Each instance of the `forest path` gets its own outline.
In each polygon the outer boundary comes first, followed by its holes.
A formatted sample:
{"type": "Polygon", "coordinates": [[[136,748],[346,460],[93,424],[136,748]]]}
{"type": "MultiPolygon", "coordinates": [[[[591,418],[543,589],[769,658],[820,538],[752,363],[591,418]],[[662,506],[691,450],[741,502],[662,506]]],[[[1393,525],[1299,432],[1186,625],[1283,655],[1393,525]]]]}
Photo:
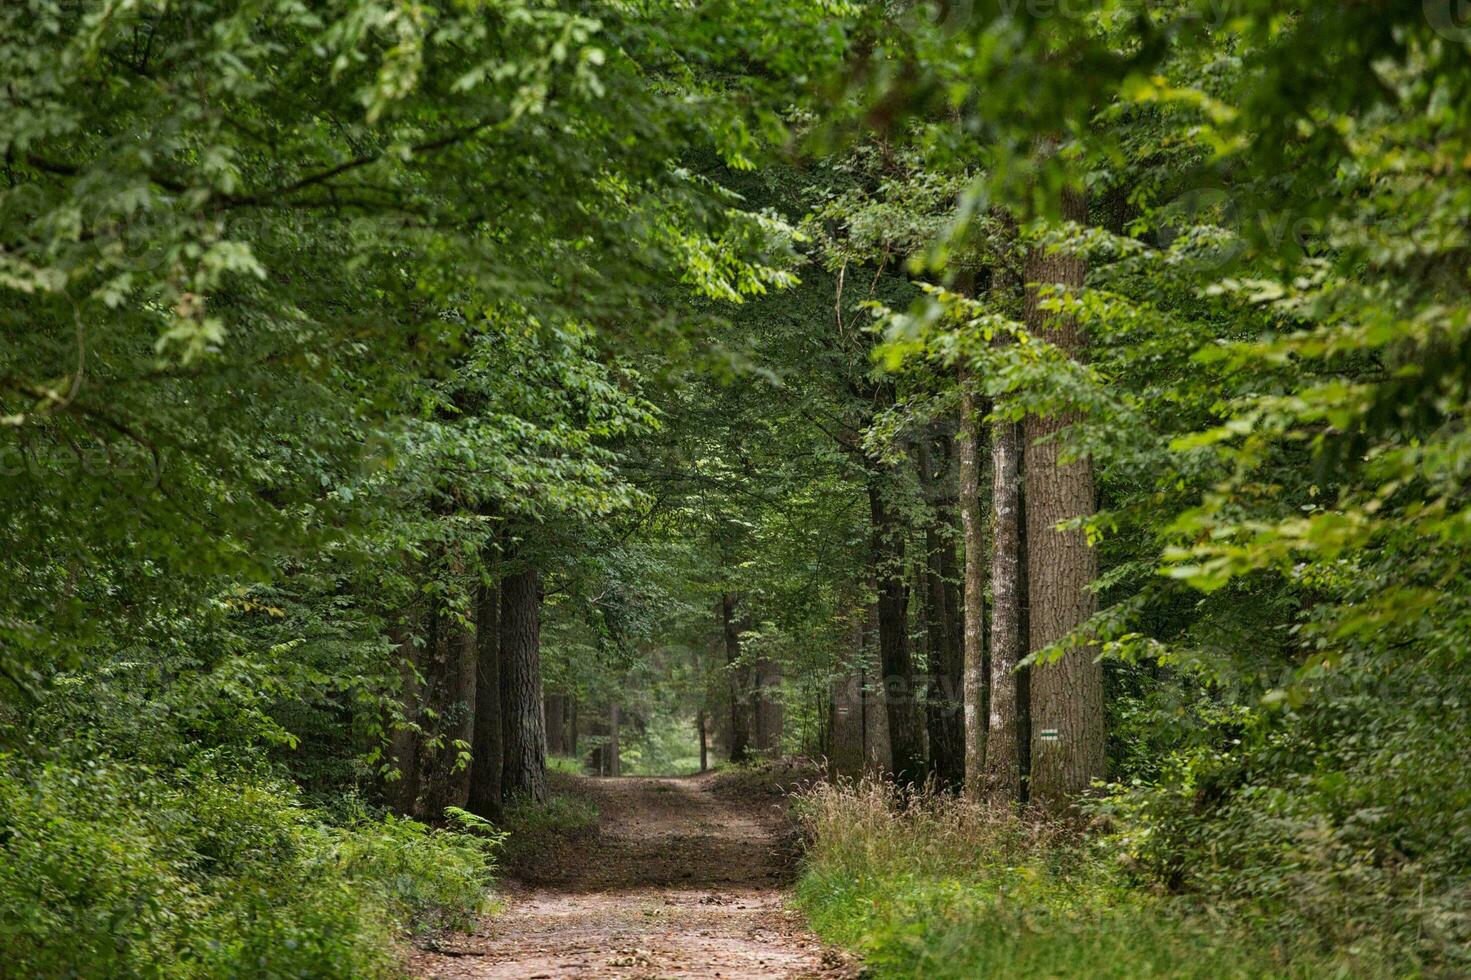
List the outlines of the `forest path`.
{"type": "Polygon", "coordinates": [[[552,856],[537,871],[535,882],[513,883],[502,891],[506,909],[483,920],[473,934],[444,937],[434,950],[417,950],[409,963],[415,975],[428,978],[662,978],[669,977],[770,978],[833,978],[854,976],[853,966],[802,928],[801,917],[785,908],[796,843],[777,798],[765,789],[722,785],[716,775],[676,778],[577,778],[573,791],[590,799],[600,808],[599,836],[552,856]]]}

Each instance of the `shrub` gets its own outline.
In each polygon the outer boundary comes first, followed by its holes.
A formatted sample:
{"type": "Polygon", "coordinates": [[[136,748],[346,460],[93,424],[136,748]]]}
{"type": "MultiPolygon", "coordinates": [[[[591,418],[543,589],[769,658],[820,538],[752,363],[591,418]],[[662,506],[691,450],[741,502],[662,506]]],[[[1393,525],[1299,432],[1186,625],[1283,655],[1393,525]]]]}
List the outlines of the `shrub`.
{"type": "Polygon", "coordinates": [[[585,771],[585,767],[581,758],[570,756],[549,755],[547,759],[547,771],[571,775],[582,775],[585,771]]]}
{"type": "Polygon", "coordinates": [[[543,880],[548,873],[555,874],[559,867],[576,865],[577,860],[573,853],[598,832],[599,816],[597,808],[591,801],[570,791],[572,783],[553,778],[553,794],[540,803],[525,799],[513,800],[506,805],[499,827],[505,832],[505,858],[507,866],[519,877],[526,880],[543,880]]]}
{"type": "Polygon", "coordinates": [[[810,841],[797,898],[821,936],[861,952],[876,976],[970,977],[1000,975],[1012,978],[1074,976],[1131,978],[1142,977],[1371,976],[1391,973],[1389,959],[1357,950],[1325,955],[1308,945],[1254,932],[1248,922],[1131,887],[1106,843],[1058,823],[1023,819],[945,797],[902,797],[890,786],[868,782],[853,786],[818,785],[797,798],[796,812],[810,841]]]}
{"type": "Polygon", "coordinates": [[[1297,708],[1260,714],[1239,744],[1226,751],[1206,747],[1167,755],[1158,781],[1118,787],[1094,808],[1115,829],[1109,843],[1140,883],[1231,906],[1274,934],[1318,936],[1324,946],[1371,950],[1399,959],[1409,969],[1464,975],[1471,965],[1471,787],[1459,775],[1471,770],[1471,723],[1462,707],[1465,683],[1455,673],[1434,679],[1416,671],[1398,671],[1371,684],[1363,675],[1332,678],[1312,701],[1297,708]]]}
{"type": "Polygon", "coordinates": [[[347,827],[327,826],[316,812],[301,805],[294,786],[265,774],[224,769],[206,753],[185,770],[168,773],[111,759],[31,761],[0,755],[0,942],[13,975],[217,977],[224,976],[373,977],[393,972],[395,926],[461,922],[479,907],[489,877],[491,840],[430,830],[406,821],[362,819],[347,827]]]}

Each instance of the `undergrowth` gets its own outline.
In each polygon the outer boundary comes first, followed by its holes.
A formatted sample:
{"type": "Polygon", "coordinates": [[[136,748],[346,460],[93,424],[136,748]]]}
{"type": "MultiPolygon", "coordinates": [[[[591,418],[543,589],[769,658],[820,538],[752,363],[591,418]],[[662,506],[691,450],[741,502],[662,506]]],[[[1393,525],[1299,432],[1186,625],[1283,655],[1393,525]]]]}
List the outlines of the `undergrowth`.
{"type": "Polygon", "coordinates": [[[505,834],[503,857],[507,870],[524,879],[534,879],[546,870],[545,866],[559,864],[562,857],[575,850],[598,833],[599,811],[591,801],[575,792],[575,781],[558,772],[551,772],[548,777],[552,795],[540,802],[523,799],[512,800],[505,807],[502,818],[497,825],[505,834]]]}
{"type": "Polygon", "coordinates": [[[1405,974],[1405,963],[1368,943],[1349,948],[1322,948],[1314,937],[1275,932],[1237,909],[1213,908],[1141,889],[1129,880],[1106,843],[1059,823],[1033,822],[947,798],[903,798],[890,786],[865,782],[853,787],[819,784],[797,798],[796,811],[810,842],[796,896],[818,934],[862,954],[876,977],[972,978],[981,976],[1126,978],[1373,977],[1405,974]]]}
{"type": "Polygon", "coordinates": [[[410,820],[374,817],[357,804],[358,815],[343,822],[304,804],[295,786],[277,774],[235,769],[203,752],[181,770],[169,771],[103,757],[35,762],[0,754],[0,945],[5,975],[112,977],[376,977],[397,973],[395,941],[402,930],[425,930],[465,924],[482,906],[490,883],[497,838],[476,827],[469,833],[435,830],[410,820]]]}
{"type": "Polygon", "coordinates": [[[558,755],[548,755],[546,762],[547,771],[573,775],[579,775],[585,773],[585,768],[581,759],[577,757],[558,755]]]}

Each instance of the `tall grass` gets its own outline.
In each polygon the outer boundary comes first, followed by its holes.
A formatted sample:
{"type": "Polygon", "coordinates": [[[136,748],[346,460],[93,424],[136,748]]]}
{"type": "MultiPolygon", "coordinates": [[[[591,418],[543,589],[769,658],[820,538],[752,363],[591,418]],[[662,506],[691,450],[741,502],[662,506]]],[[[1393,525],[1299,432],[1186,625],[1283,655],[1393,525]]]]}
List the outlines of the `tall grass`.
{"type": "Polygon", "coordinates": [[[874,975],[882,977],[1132,978],[1367,977],[1394,975],[1393,965],[1369,951],[1316,949],[1307,936],[1300,941],[1253,930],[1236,916],[1133,888],[1108,850],[1074,826],[1017,817],[946,797],[902,796],[889,784],[867,781],[854,785],[818,784],[797,799],[796,811],[810,842],[796,896],[819,935],[863,954],[874,975]]]}

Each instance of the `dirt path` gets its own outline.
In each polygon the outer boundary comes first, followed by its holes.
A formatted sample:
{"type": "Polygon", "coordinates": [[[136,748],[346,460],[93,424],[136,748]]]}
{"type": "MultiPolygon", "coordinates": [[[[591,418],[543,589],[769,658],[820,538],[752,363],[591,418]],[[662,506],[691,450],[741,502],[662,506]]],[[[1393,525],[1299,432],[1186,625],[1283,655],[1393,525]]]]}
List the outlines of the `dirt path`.
{"type": "Polygon", "coordinates": [[[576,790],[593,799],[601,811],[599,837],[549,863],[534,884],[511,885],[505,892],[506,910],[484,920],[475,934],[445,938],[436,951],[418,950],[410,961],[415,974],[428,978],[661,978],[670,977],[769,978],[849,978],[855,972],[842,956],[823,947],[784,906],[792,861],[792,842],[772,796],[735,798],[715,791],[714,777],[579,779],[576,790]]]}

